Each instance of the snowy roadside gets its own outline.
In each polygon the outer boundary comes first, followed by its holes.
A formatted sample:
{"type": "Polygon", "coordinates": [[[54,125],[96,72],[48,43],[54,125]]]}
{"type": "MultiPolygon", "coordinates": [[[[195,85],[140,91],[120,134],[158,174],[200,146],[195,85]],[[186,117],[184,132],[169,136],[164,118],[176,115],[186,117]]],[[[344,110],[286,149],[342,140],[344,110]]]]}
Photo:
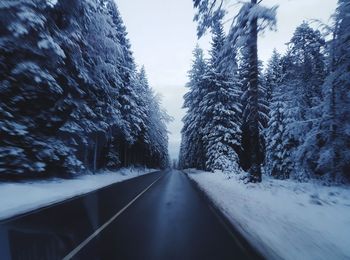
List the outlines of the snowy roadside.
{"type": "Polygon", "coordinates": [[[77,196],[112,184],[153,172],[158,170],[153,169],[137,168],[124,168],[114,172],[104,171],[95,175],[90,174],[78,176],[73,179],[65,179],[53,178],[46,180],[39,180],[22,182],[0,183],[0,220],[4,219],[33,210],[77,196]]]}
{"type": "Polygon", "coordinates": [[[228,180],[228,175],[221,173],[211,173],[192,170],[185,170],[188,174],[211,199],[227,217],[254,246],[268,259],[350,259],[350,189],[345,187],[329,187],[314,183],[299,183],[292,181],[284,181],[267,178],[260,184],[244,184],[233,175],[228,180]]]}

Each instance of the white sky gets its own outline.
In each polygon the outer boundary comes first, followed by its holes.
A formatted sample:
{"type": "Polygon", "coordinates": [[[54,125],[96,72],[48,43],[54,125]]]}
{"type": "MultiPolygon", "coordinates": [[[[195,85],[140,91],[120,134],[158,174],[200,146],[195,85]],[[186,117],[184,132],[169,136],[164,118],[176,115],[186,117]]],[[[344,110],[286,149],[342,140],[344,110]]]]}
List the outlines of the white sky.
{"type": "MultiPolygon", "coordinates": [[[[182,118],[185,112],[181,109],[183,102],[182,98],[186,91],[187,73],[191,66],[192,52],[197,42],[206,50],[210,47],[208,35],[198,42],[196,36],[196,25],[193,21],[194,11],[192,7],[192,0],[115,0],[118,6],[128,31],[136,61],[139,65],[145,65],[150,84],[153,88],[163,96],[162,105],[175,120],[169,124],[170,135],[169,146],[170,157],[177,159],[181,138],[182,118]]],[[[283,53],[286,47],[285,43],[289,41],[296,27],[301,24],[303,20],[318,19],[325,23],[329,22],[330,15],[334,13],[336,6],[337,0],[263,0],[264,5],[268,6],[279,5],[277,13],[277,32],[267,32],[259,38],[259,58],[264,61],[268,60],[274,48],[283,53]]],[[[236,0],[227,0],[227,1],[235,4],[236,0]]]]}

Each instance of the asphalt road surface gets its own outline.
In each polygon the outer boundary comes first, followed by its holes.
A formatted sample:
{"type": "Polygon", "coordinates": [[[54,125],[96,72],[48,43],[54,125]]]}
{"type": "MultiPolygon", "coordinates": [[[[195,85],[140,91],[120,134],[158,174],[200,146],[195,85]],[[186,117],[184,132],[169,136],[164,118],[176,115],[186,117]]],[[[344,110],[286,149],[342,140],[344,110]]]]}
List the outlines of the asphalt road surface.
{"type": "Polygon", "coordinates": [[[252,250],[240,236],[236,236],[215,211],[183,173],[173,170],[154,173],[146,175],[120,183],[115,184],[88,194],[42,209],[0,223],[0,260],[13,259],[121,259],[145,260],[172,259],[176,260],[185,259],[258,259],[259,255],[252,250]]]}

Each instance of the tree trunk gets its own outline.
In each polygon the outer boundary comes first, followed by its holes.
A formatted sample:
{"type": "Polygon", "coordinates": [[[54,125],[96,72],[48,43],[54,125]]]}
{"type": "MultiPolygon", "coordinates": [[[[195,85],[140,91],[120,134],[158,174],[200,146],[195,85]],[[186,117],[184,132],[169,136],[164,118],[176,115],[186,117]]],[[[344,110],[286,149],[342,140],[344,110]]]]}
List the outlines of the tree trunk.
{"type": "MultiPolygon", "coordinates": [[[[331,136],[331,140],[330,140],[334,150],[334,154],[332,159],[331,172],[331,177],[334,182],[335,180],[338,169],[336,169],[337,161],[337,147],[335,143],[336,137],[337,136],[336,129],[337,129],[336,122],[336,97],[335,93],[336,89],[335,84],[333,79],[332,83],[331,92],[330,114],[331,126],[330,125],[331,136]]],[[[330,65],[331,69],[331,73],[335,71],[335,49],[336,35],[335,30],[333,33],[333,38],[331,52],[331,63],[330,65]]]]}
{"type": "Polygon", "coordinates": [[[94,153],[93,166],[93,171],[95,175],[97,168],[97,160],[98,144],[98,137],[96,134],[95,141],[94,153]]]}
{"type": "Polygon", "coordinates": [[[128,167],[127,156],[127,148],[125,143],[124,145],[124,167],[128,167]]]}
{"type": "MultiPolygon", "coordinates": [[[[258,36],[257,19],[253,19],[250,24],[249,49],[249,60],[250,69],[249,82],[249,90],[250,113],[249,124],[251,155],[251,167],[249,171],[250,173],[250,182],[261,182],[261,169],[259,157],[260,157],[260,144],[259,123],[258,88],[258,51],[257,46],[258,36]]],[[[256,5],[258,0],[251,0],[252,5],[256,5]]]]}
{"type": "Polygon", "coordinates": [[[85,166],[89,169],[90,166],[88,161],[89,145],[84,143],[83,146],[83,150],[84,156],[83,154],[84,166],[85,166]]]}

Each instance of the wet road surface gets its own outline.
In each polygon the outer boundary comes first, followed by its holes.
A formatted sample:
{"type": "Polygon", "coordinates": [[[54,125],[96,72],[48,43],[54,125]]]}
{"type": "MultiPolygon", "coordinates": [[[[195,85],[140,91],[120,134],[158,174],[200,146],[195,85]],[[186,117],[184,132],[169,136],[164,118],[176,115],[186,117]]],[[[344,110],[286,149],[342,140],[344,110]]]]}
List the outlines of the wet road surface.
{"type": "Polygon", "coordinates": [[[241,238],[235,237],[214,212],[184,174],[179,171],[170,171],[153,173],[120,183],[114,184],[108,187],[64,202],[47,208],[0,223],[0,259],[83,259],[221,259],[257,259],[257,255],[249,249],[245,248],[243,243],[238,242],[241,238]]]}

